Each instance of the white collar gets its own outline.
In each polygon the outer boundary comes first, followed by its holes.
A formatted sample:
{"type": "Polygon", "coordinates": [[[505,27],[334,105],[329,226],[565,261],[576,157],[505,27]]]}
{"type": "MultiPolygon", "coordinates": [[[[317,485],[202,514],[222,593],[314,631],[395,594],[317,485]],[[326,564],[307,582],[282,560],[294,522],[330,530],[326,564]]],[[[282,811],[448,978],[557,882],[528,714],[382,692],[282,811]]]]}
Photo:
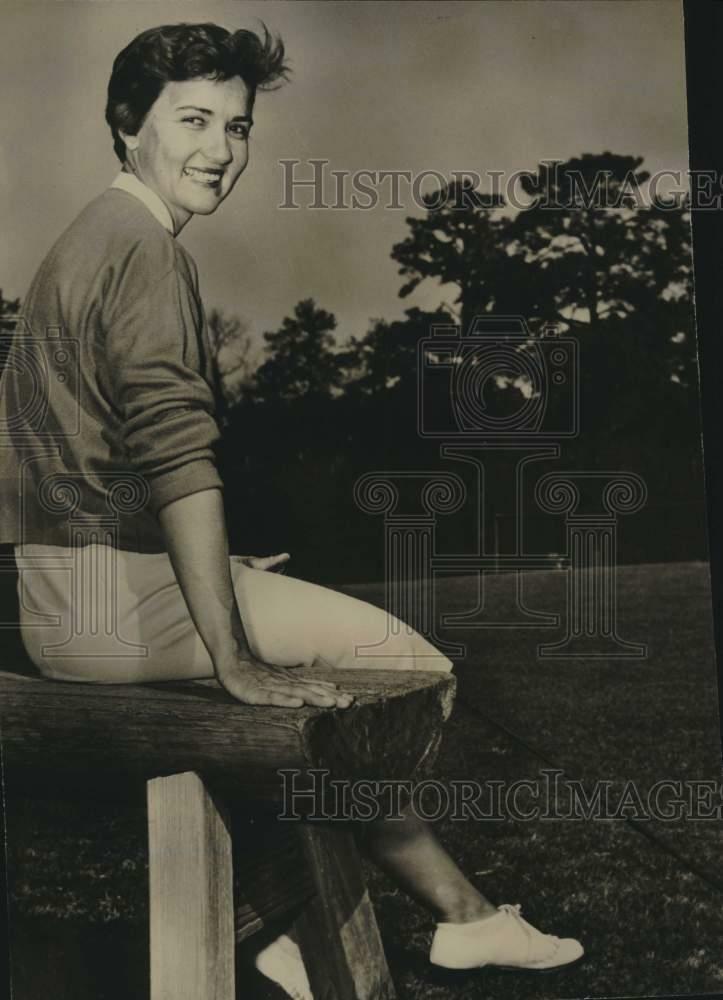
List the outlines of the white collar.
{"type": "Polygon", "coordinates": [[[172,217],[166,205],[156,193],[134,175],[125,171],[121,171],[109,187],[118,188],[138,198],[161,224],[173,235],[175,235],[172,217]]]}

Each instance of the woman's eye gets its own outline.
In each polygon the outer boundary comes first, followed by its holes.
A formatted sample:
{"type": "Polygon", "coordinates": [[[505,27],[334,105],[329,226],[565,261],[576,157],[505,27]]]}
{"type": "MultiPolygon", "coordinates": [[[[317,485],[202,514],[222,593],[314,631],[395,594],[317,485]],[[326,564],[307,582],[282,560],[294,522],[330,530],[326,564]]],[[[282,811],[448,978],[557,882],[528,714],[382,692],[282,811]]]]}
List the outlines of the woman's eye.
{"type": "Polygon", "coordinates": [[[187,122],[192,124],[203,125],[205,124],[205,120],[198,116],[189,116],[182,119],[183,122],[187,122]]]}

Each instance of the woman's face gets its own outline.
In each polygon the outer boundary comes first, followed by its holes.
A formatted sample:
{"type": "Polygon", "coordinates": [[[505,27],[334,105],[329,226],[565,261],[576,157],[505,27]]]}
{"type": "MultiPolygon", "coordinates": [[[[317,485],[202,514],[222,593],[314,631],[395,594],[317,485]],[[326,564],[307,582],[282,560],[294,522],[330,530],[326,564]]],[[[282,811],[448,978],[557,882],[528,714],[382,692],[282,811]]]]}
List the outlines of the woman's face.
{"type": "Polygon", "coordinates": [[[216,81],[205,78],[168,83],[152,106],[136,136],[123,135],[127,151],[127,162],[142,181],[159,195],[170,210],[177,233],[193,214],[211,214],[230,192],[248,162],[248,144],[253,101],[247,86],[238,76],[225,81],[216,81]]]}

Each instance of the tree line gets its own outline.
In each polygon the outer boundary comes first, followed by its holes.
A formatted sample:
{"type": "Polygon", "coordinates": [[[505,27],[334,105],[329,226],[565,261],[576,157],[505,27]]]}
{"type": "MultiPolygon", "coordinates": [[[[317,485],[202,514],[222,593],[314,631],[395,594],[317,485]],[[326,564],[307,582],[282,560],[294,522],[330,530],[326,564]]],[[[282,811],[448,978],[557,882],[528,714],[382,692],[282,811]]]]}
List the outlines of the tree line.
{"type": "MultiPolygon", "coordinates": [[[[528,204],[513,209],[501,196],[480,191],[461,177],[426,195],[422,215],[406,218],[407,234],[390,251],[401,277],[399,296],[405,299],[421,285],[440,288],[440,301],[433,310],[408,307],[400,320],[372,319],[366,332],[339,330],[336,317],[312,298],[301,300],[276,330],[264,331],[262,349],[255,352],[250,331],[241,318],[211,309],[207,324],[224,395],[220,416],[223,438],[219,456],[224,472],[229,529],[234,548],[251,551],[288,549],[296,554],[295,570],[319,578],[361,578],[379,573],[382,554],[381,525],[354,508],[353,485],[359,475],[374,470],[451,468],[436,444],[420,435],[418,424],[418,343],[437,327],[468,329],[475,317],[523,316],[532,347],[551,330],[579,344],[580,431],[564,448],[556,469],[608,468],[635,471],[649,483],[650,505],[679,504],[679,549],[672,556],[702,556],[701,516],[685,518],[703,500],[696,345],[694,332],[690,216],[682,197],[646,202],[643,158],[604,152],[553,164],[545,162],[520,179],[528,204]]],[[[503,364],[478,386],[489,414],[514,414],[530,395],[530,385],[503,364]]],[[[637,560],[667,557],[660,526],[651,521],[649,531],[638,532],[637,560]]],[[[508,497],[496,492],[495,455],[489,457],[485,518],[504,517],[508,497]]],[[[440,408],[449,407],[449,384],[437,379],[440,408]]],[[[458,543],[469,527],[457,529],[458,543]]]]}
{"type": "MultiPolygon", "coordinates": [[[[233,521],[241,544],[296,548],[308,573],[333,577],[339,552],[360,578],[381,571],[382,525],[355,509],[352,483],[365,472],[382,469],[456,469],[440,457],[438,443],[420,437],[418,426],[418,343],[435,328],[455,326],[466,331],[475,317],[523,316],[533,345],[551,328],[579,344],[580,431],[550,468],[632,470],[647,480],[652,514],[640,516],[630,560],[705,557],[705,536],[689,211],[681,197],[646,205],[643,157],[591,153],[554,165],[544,163],[522,180],[528,206],[512,211],[501,197],[483,193],[461,179],[427,195],[422,215],[406,219],[407,235],[390,249],[402,279],[399,294],[404,299],[423,283],[440,286],[440,302],[435,309],[406,308],[403,319],[374,319],[365,333],[342,336],[334,316],[311,298],[300,301],[276,330],[264,332],[262,354],[253,359],[243,324],[213,311],[209,319],[227,396],[223,452],[233,521]],[[235,324],[232,340],[240,349],[234,359],[228,336],[235,324]],[[594,198],[604,178],[604,197],[594,198]]],[[[503,367],[484,383],[485,405],[492,414],[515,414],[530,387],[503,367]]],[[[510,500],[502,489],[501,456],[489,455],[484,531],[491,536],[493,519],[505,518],[510,500]]],[[[464,538],[463,520],[452,541],[464,538]]]]}

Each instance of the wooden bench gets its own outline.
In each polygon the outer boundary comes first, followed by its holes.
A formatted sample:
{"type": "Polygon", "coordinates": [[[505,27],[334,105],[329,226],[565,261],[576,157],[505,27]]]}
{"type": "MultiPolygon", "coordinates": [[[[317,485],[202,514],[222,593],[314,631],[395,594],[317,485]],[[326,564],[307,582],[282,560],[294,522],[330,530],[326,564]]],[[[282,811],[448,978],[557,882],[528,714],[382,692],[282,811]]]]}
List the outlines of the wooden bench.
{"type": "Polygon", "coordinates": [[[298,772],[300,781],[323,769],[332,780],[414,780],[429,772],[453,703],[454,679],[438,672],[314,671],[314,676],[333,679],[357,696],[348,710],[257,708],[237,703],[212,681],[134,686],[109,686],[51,682],[30,675],[22,668],[0,673],[0,727],[6,792],[11,803],[14,795],[121,795],[146,783],[148,809],[151,1000],[235,1000],[235,945],[283,914],[299,910],[295,925],[315,1000],[381,1000],[395,996],[352,832],[345,823],[292,822],[272,824],[266,848],[244,853],[237,869],[238,899],[233,894],[232,814],[263,818],[283,807],[283,771],[298,772]]]}

